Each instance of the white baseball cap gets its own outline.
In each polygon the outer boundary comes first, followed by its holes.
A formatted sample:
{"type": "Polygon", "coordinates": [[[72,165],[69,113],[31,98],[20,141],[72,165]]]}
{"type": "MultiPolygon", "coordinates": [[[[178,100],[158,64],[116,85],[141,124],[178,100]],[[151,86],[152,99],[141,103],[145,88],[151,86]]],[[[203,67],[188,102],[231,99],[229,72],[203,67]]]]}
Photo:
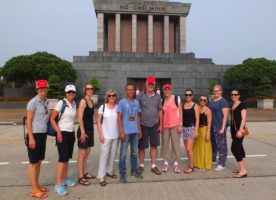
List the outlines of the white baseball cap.
{"type": "Polygon", "coordinates": [[[67,85],[66,84],[65,91],[66,92],[72,91],[76,92],[76,88],[75,85],[71,84],[67,85]]]}

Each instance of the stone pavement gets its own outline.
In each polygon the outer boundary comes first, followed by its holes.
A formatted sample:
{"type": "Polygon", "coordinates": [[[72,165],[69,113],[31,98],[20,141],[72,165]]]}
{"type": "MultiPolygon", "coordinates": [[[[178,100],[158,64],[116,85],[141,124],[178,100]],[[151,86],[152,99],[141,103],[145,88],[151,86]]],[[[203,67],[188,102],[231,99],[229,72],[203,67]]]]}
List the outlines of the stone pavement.
{"type": "MultiPolygon", "coordinates": [[[[271,200],[276,200],[276,122],[249,122],[250,135],[245,140],[245,149],[247,154],[248,178],[242,179],[236,179],[232,178],[232,170],[236,168],[236,162],[230,151],[228,152],[229,158],[226,165],[226,170],[219,172],[212,170],[204,172],[197,170],[192,174],[174,174],[172,170],[159,176],[153,174],[150,170],[150,162],[146,161],[146,168],[143,180],[137,180],[129,176],[127,184],[122,184],[117,180],[113,180],[107,179],[108,184],[105,188],[99,185],[97,180],[93,180],[90,186],[77,186],[73,188],[69,188],[69,194],[65,197],[60,197],[54,193],[55,171],[55,167],[57,160],[57,152],[53,138],[48,137],[46,156],[45,164],[42,165],[41,176],[41,183],[49,187],[50,190],[48,199],[97,199],[110,200],[149,199],[153,200],[158,199],[207,199],[252,200],[256,199],[271,200]]],[[[15,126],[9,125],[1,125],[0,130],[0,199],[6,200],[21,199],[33,199],[28,196],[30,188],[27,177],[27,166],[26,161],[28,161],[26,149],[23,143],[23,138],[22,125],[15,126]]],[[[97,133],[95,135],[95,145],[89,158],[88,169],[90,173],[97,174],[99,155],[99,145],[97,133]]],[[[69,175],[77,180],[77,170],[75,161],[77,157],[77,146],[75,146],[74,156],[70,164],[69,175]]],[[[183,158],[181,169],[187,164],[186,157],[182,145],[181,150],[181,154],[183,158]]],[[[115,172],[118,176],[118,162],[115,160],[115,172]]],[[[161,169],[162,163],[160,159],[158,165],[161,169]]],[[[228,144],[232,141],[229,137],[228,144]]],[[[148,153],[145,157],[149,158],[148,153]]]]}

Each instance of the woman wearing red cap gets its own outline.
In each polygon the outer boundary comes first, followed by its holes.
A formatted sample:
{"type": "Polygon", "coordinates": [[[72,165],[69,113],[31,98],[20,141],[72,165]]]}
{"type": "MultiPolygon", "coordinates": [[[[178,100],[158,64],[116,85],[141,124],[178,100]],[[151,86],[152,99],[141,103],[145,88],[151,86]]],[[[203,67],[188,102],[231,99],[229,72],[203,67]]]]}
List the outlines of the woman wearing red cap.
{"type": "Polygon", "coordinates": [[[49,196],[45,193],[50,190],[39,185],[39,177],[40,173],[41,163],[45,156],[47,134],[47,123],[49,119],[49,112],[48,101],[46,97],[48,85],[48,82],[45,80],[38,80],[36,83],[37,95],[27,103],[27,119],[26,123],[28,134],[27,133],[26,143],[28,152],[29,162],[30,162],[28,170],[28,176],[32,187],[31,192],[31,197],[42,198],[46,198],[49,196]]]}
{"type": "Polygon", "coordinates": [[[168,163],[170,155],[170,151],[172,156],[174,160],[174,172],[179,174],[180,170],[179,166],[180,158],[180,135],[179,135],[182,131],[182,110],[181,101],[180,97],[179,97],[172,95],[172,85],[170,84],[165,84],[163,87],[164,94],[165,98],[163,101],[163,132],[161,136],[162,141],[161,152],[164,162],[162,171],[167,172],[169,167],[169,163],[168,163]],[[170,142],[171,144],[171,151],[170,149],[170,142]]]}

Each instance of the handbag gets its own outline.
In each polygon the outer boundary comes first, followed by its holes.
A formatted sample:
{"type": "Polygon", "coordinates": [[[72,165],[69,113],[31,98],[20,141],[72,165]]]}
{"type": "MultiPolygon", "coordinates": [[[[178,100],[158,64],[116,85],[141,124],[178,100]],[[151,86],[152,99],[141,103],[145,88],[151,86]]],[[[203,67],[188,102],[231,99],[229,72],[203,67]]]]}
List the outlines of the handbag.
{"type": "MultiPolygon", "coordinates": [[[[244,127],[242,131],[240,132],[242,132],[242,136],[244,137],[248,135],[249,135],[249,131],[248,128],[244,127]]],[[[234,117],[233,112],[232,110],[232,118],[235,129],[237,132],[237,129],[234,117]]]]}

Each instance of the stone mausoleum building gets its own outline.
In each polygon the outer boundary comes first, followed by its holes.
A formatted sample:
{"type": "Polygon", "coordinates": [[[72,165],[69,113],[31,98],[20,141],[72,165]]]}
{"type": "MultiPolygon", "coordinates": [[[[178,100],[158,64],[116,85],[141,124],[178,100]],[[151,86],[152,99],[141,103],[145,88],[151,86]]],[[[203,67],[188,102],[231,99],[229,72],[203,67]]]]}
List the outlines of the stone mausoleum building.
{"type": "Polygon", "coordinates": [[[193,53],[188,53],[186,49],[186,24],[191,6],[191,4],[187,3],[174,2],[165,0],[93,0],[95,10],[97,18],[97,52],[89,52],[89,56],[74,56],[73,61],[73,66],[77,70],[78,76],[77,86],[80,88],[86,82],[90,81],[93,76],[100,81],[101,87],[100,97],[102,99],[106,90],[112,88],[116,90],[120,96],[124,96],[124,87],[127,82],[133,82],[139,90],[145,89],[145,80],[148,75],[154,75],[157,79],[157,84],[156,89],[161,88],[164,83],[171,83],[175,94],[183,96],[185,88],[192,88],[197,95],[202,94],[207,94],[209,83],[212,79],[222,79],[224,70],[230,66],[222,65],[215,65],[211,59],[196,58],[193,53]]]}

